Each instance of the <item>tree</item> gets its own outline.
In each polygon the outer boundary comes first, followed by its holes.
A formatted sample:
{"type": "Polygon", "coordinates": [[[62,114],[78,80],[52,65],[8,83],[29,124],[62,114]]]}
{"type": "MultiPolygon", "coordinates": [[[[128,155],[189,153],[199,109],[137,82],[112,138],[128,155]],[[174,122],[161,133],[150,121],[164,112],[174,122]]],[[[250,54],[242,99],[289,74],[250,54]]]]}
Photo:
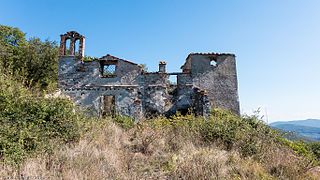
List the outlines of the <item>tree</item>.
{"type": "Polygon", "coordinates": [[[23,68],[24,72],[21,73],[26,77],[28,81],[28,85],[33,85],[33,83],[39,83],[42,89],[46,87],[51,83],[57,81],[58,65],[58,61],[59,49],[54,41],[53,42],[46,40],[43,42],[38,38],[30,38],[26,46],[21,47],[21,55],[19,59],[20,61],[15,63],[16,69],[23,68]]]}
{"type": "Polygon", "coordinates": [[[25,37],[25,33],[24,33],[17,28],[13,28],[8,26],[0,25],[0,44],[3,46],[9,46],[13,47],[21,45],[25,43],[26,41],[25,37]]]}
{"type": "Polygon", "coordinates": [[[25,85],[29,86],[33,86],[39,83],[41,89],[45,89],[50,83],[55,83],[57,79],[59,49],[56,43],[57,42],[46,40],[43,42],[38,38],[33,37],[26,41],[25,38],[25,33],[21,32],[18,28],[14,28],[6,26],[0,25],[0,66],[6,69],[8,73],[13,74],[17,74],[25,78],[25,85]]]}
{"type": "Polygon", "coordinates": [[[0,62],[2,66],[6,69],[10,71],[9,65],[10,66],[18,57],[19,51],[19,47],[24,46],[26,43],[25,34],[17,28],[14,28],[6,26],[0,25],[0,62]]]}

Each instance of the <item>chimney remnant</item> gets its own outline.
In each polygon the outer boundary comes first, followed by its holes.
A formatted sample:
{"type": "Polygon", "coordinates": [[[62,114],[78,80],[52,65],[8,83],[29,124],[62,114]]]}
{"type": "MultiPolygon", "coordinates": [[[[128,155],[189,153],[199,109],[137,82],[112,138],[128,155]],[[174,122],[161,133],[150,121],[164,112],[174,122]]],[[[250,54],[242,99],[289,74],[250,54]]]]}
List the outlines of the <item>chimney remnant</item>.
{"type": "Polygon", "coordinates": [[[166,62],[162,61],[160,61],[159,64],[159,72],[165,73],[166,71],[166,62]]]}

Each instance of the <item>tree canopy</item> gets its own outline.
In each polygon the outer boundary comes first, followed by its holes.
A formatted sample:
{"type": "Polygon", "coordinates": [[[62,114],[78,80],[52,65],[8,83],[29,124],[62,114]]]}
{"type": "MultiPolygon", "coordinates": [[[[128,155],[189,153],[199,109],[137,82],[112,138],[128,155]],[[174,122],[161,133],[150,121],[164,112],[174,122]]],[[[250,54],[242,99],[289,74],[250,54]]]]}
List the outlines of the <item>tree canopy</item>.
{"type": "Polygon", "coordinates": [[[38,85],[43,89],[47,88],[49,84],[56,83],[57,77],[57,72],[59,49],[56,42],[54,41],[45,40],[43,43],[39,38],[33,37],[26,41],[25,34],[17,28],[10,27],[8,26],[0,25],[0,66],[5,69],[8,73],[12,74],[16,74],[23,77],[25,81],[25,85],[29,86],[33,86],[38,85]]]}
{"type": "Polygon", "coordinates": [[[8,26],[0,25],[0,44],[3,46],[18,46],[24,44],[26,41],[25,37],[25,33],[24,33],[17,28],[10,27],[8,26]]]}

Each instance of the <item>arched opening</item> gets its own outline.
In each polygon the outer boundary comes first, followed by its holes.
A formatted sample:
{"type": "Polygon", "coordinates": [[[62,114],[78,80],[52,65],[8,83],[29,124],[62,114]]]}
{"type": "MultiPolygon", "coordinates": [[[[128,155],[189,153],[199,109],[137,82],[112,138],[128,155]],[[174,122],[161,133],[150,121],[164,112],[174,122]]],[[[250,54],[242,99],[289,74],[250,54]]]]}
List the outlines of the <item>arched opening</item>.
{"type": "Polygon", "coordinates": [[[65,34],[61,35],[60,48],[60,56],[81,56],[81,58],[84,54],[84,47],[85,37],[84,37],[76,32],[74,31],[70,31],[65,34]]]}
{"type": "Polygon", "coordinates": [[[79,52],[79,47],[80,39],[76,39],[75,41],[74,50],[75,50],[74,54],[75,56],[79,56],[80,55],[79,52]]]}
{"type": "Polygon", "coordinates": [[[70,44],[71,40],[69,39],[68,38],[65,42],[65,54],[66,56],[71,55],[70,48],[70,44]]]}

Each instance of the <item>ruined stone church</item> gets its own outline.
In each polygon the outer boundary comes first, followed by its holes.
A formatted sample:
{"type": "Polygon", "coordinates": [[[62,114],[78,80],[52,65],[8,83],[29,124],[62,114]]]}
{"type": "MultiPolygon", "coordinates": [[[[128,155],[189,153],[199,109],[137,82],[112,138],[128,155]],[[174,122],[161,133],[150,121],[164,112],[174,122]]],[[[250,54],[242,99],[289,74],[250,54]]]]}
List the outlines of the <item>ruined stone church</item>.
{"type": "Polygon", "coordinates": [[[197,115],[207,116],[209,112],[209,107],[220,108],[239,114],[238,86],[237,81],[235,54],[219,53],[192,53],[187,56],[185,63],[181,66],[182,72],[171,73],[166,71],[166,62],[159,62],[159,72],[148,72],[144,70],[142,66],[133,62],[116,57],[109,54],[100,58],[89,61],[84,61],[85,37],[74,31],[70,31],[65,34],[61,35],[60,50],[58,73],[58,89],[65,95],[72,98],[74,102],[91,108],[99,115],[112,115],[117,113],[123,115],[139,119],[148,115],[159,115],[157,114],[171,115],[179,111],[184,114],[190,110],[197,115]],[[169,83],[168,79],[170,75],[175,75],[177,78],[176,84],[169,83]],[[75,47],[77,41],[79,51],[75,53],[75,47]],[[71,42],[68,50],[66,47],[67,40],[71,42]]]}

